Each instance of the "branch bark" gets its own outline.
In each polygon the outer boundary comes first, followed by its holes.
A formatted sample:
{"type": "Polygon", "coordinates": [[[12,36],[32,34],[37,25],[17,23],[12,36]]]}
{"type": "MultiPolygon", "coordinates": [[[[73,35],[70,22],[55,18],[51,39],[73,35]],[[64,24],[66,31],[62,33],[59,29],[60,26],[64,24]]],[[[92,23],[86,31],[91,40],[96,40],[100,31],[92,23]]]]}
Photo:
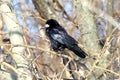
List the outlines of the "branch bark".
{"type": "MultiPolygon", "coordinates": [[[[51,6],[50,5],[48,6],[47,2],[44,0],[32,0],[36,9],[39,13],[42,18],[48,20],[46,19],[55,18],[55,15],[53,15],[53,11],[51,11],[51,6]]],[[[52,5],[52,4],[51,3],[51,5],[52,5]]]]}

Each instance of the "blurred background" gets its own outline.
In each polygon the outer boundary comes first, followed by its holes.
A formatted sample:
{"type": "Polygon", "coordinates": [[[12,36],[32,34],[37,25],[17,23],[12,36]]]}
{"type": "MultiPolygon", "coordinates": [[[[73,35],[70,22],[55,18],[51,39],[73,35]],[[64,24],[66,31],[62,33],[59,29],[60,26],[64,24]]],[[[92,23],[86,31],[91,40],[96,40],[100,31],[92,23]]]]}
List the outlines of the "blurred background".
{"type": "MultiPolygon", "coordinates": [[[[120,22],[120,0],[4,0],[0,0],[0,5],[7,4],[13,14],[15,14],[18,23],[17,24],[20,28],[22,32],[22,36],[24,43],[24,44],[17,46],[21,46],[25,47],[24,51],[25,53],[21,55],[24,56],[25,61],[28,63],[28,69],[30,72],[32,76],[32,80],[38,80],[42,79],[47,80],[60,80],[64,79],[93,80],[120,80],[120,22]],[[49,39],[46,37],[45,33],[45,29],[41,29],[44,27],[46,21],[51,18],[55,19],[65,28],[69,35],[73,36],[72,37],[78,41],[80,47],[88,54],[88,58],[85,59],[81,59],[75,55],[70,51],[66,49],[65,52],[67,54],[62,54],[59,52],[54,52],[51,47],[49,39]]],[[[6,75],[8,74],[17,75],[18,74],[14,72],[18,67],[15,66],[17,65],[15,57],[10,55],[13,53],[12,48],[13,48],[11,44],[15,43],[11,41],[15,39],[17,40],[17,38],[11,38],[10,32],[12,29],[7,26],[3,15],[4,15],[2,11],[0,10],[1,15],[0,16],[0,47],[1,45],[0,52],[0,80],[17,80],[18,77],[15,78],[11,77],[6,78],[6,77],[2,75],[6,75]]],[[[25,75],[29,76],[28,74],[25,75]]]]}

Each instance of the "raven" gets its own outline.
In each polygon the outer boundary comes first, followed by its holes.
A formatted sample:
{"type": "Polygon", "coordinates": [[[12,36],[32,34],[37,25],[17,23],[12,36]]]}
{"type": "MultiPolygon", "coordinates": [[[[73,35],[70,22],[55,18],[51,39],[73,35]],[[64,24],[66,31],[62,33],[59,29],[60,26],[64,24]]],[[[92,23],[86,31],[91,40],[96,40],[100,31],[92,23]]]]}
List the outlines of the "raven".
{"type": "Polygon", "coordinates": [[[88,55],[79,47],[78,46],[78,42],[73,38],[69,35],[68,34],[64,28],[55,20],[54,19],[50,19],[46,21],[46,34],[50,40],[52,49],[55,51],[60,51],[65,49],[66,48],[72,51],[78,56],[82,58],[84,58],[88,55]]]}

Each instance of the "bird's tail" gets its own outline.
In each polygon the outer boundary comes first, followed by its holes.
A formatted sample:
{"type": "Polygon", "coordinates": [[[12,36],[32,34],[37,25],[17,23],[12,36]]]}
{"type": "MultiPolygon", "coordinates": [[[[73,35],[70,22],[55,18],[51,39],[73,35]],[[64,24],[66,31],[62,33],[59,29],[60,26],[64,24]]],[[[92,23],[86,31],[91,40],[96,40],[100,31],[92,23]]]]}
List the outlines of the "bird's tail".
{"type": "Polygon", "coordinates": [[[81,48],[76,45],[75,44],[74,48],[69,49],[72,51],[78,56],[82,58],[85,58],[87,55],[81,48]]]}

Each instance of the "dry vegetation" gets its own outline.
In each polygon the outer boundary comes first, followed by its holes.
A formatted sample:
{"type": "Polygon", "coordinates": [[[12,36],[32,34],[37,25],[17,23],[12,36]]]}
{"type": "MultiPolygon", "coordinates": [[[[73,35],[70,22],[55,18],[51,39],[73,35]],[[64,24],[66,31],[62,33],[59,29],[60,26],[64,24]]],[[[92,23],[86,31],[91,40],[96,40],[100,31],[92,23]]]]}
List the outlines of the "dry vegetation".
{"type": "MultiPolygon", "coordinates": [[[[0,52],[0,80],[4,80],[9,79],[5,76],[9,74],[17,76],[19,73],[18,69],[17,71],[16,57],[13,55],[12,50],[13,47],[19,47],[17,46],[24,47],[25,54],[19,54],[24,57],[24,58],[28,63],[27,67],[30,71],[33,77],[33,80],[37,80],[41,79],[46,80],[56,80],[67,79],[90,80],[120,80],[120,23],[120,1],[118,0],[92,0],[91,2],[88,0],[80,0],[82,1],[76,0],[33,0],[33,3],[31,3],[31,0],[18,0],[18,2],[14,0],[11,2],[14,9],[13,14],[16,14],[17,18],[19,21],[19,26],[22,27],[23,38],[24,40],[24,44],[14,44],[10,42],[8,34],[9,34],[9,30],[6,30],[6,25],[3,23],[5,23],[1,15],[0,22],[0,47],[1,45],[0,52]],[[72,54],[72,52],[66,49],[65,54],[61,54],[61,52],[55,52],[51,49],[49,39],[45,36],[44,29],[40,29],[45,26],[44,25],[46,20],[52,18],[53,18],[59,21],[60,24],[66,29],[68,33],[76,39],[80,44],[79,46],[83,48],[83,50],[85,50],[89,56],[85,59],[81,59],[72,54]],[[68,5],[71,4],[73,9],[72,8],[71,13],[65,9],[66,5],[68,5]]],[[[8,80],[17,80],[16,78],[10,77],[13,78],[8,80]]],[[[0,2],[0,5],[4,3],[0,2]]],[[[29,74],[25,74],[27,76],[29,76],[29,74]]],[[[25,71],[20,71],[23,72],[23,75],[25,71]]],[[[1,10],[0,13],[2,13],[1,10]]]]}

